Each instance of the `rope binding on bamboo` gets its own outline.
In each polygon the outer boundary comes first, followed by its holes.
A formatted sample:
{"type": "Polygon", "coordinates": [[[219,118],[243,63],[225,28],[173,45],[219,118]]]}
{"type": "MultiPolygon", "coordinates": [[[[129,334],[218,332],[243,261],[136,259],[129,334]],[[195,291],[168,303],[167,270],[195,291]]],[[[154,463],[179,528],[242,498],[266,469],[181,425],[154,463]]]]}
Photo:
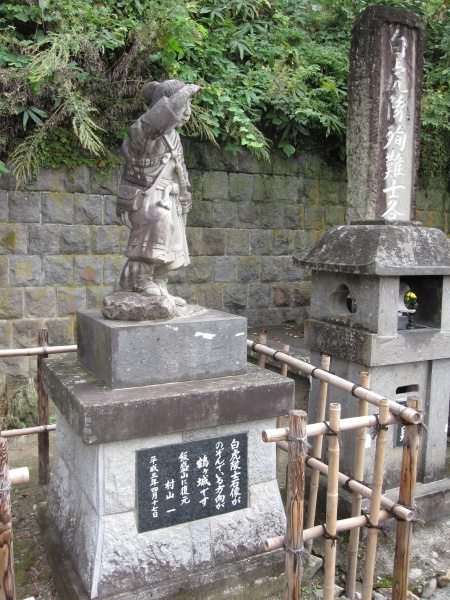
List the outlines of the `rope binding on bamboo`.
{"type": "Polygon", "coordinates": [[[288,433],[287,437],[287,441],[290,442],[296,442],[300,444],[300,450],[301,454],[306,454],[310,450],[312,446],[308,443],[306,434],[305,436],[301,438],[293,435],[294,434],[288,433]]]}
{"type": "Polygon", "coordinates": [[[370,529],[376,529],[380,531],[383,535],[386,538],[389,532],[389,527],[382,525],[375,525],[371,523],[370,519],[368,514],[364,513],[362,513],[366,520],[366,525],[364,526],[370,529]]]}
{"type": "Polygon", "coordinates": [[[339,444],[340,446],[342,442],[341,437],[341,433],[342,432],[333,430],[327,421],[322,421],[322,422],[325,426],[327,428],[327,432],[323,435],[328,436],[335,436],[338,438],[339,444]]]}
{"type": "Polygon", "coordinates": [[[307,550],[302,545],[300,548],[296,549],[291,548],[286,542],[283,546],[285,551],[298,556],[302,565],[306,562],[309,557],[309,554],[307,550]]]}
{"type": "Polygon", "coordinates": [[[316,370],[321,371],[321,372],[326,374],[327,375],[335,375],[335,372],[322,369],[319,367],[314,367],[311,372],[310,375],[311,377],[316,378],[315,372],[316,370]]]}
{"type": "Polygon", "coordinates": [[[346,481],[342,485],[342,487],[346,489],[348,492],[353,493],[353,491],[350,487],[349,485],[351,481],[354,481],[366,487],[370,488],[369,484],[363,480],[359,480],[354,478],[355,477],[348,477],[346,481]]]}
{"type": "Polygon", "coordinates": [[[290,354],[283,351],[275,351],[275,352],[272,357],[275,360],[279,360],[276,357],[277,354],[282,354],[290,356],[290,354]]]}
{"type": "MultiPolygon", "coordinates": [[[[410,505],[403,504],[398,501],[392,506],[391,511],[394,517],[397,521],[402,521],[404,520],[395,513],[395,509],[398,507],[401,507],[416,513],[419,514],[424,511],[423,510],[423,509],[415,503],[413,506],[408,506],[410,505]]],[[[411,522],[419,525],[423,523],[423,521],[418,519],[413,518],[411,522]]]]}
{"type": "Polygon", "coordinates": [[[354,393],[357,388],[368,389],[363,386],[359,384],[355,384],[352,388],[351,393],[354,397],[357,397],[355,393],[354,393]]]}
{"type": "Polygon", "coordinates": [[[371,429],[370,427],[370,432],[369,432],[372,439],[375,439],[379,432],[383,430],[388,431],[389,427],[388,423],[380,423],[379,416],[380,415],[376,414],[374,416],[376,420],[376,425],[374,425],[371,429]]]}
{"type": "MultiPolygon", "coordinates": [[[[403,419],[402,415],[408,408],[406,405],[399,410],[398,416],[401,421],[400,425],[406,427],[412,426],[416,424],[410,422],[403,419]]],[[[420,437],[424,431],[428,433],[428,426],[422,421],[417,424],[417,432],[420,437]]],[[[424,415],[425,411],[422,409],[414,409],[418,414],[424,415]]],[[[405,440],[404,444],[407,441],[405,440]]]]}
{"type": "Polygon", "coordinates": [[[335,546],[338,539],[338,537],[337,535],[333,536],[329,534],[326,528],[326,524],[321,524],[321,526],[323,530],[323,535],[324,539],[328,540],[332,540],[332,547],[334,547],[335,546]]]}

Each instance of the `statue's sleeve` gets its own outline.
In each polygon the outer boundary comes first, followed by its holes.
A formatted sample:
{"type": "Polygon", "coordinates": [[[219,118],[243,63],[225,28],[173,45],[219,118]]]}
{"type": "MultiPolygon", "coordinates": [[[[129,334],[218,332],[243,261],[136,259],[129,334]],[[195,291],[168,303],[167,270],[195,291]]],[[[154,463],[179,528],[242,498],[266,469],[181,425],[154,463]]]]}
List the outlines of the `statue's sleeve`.
{"type": "Polygon", "coordinates": [[[146,144],[150,140],[154,140],[170,132],[176,125],[179,120],[179,116],[173,111],[167,98],[163,96],[155,105],[150,108],[130,127],[129,136],[132,140],[133,144],[142,145],[146,144]]]}

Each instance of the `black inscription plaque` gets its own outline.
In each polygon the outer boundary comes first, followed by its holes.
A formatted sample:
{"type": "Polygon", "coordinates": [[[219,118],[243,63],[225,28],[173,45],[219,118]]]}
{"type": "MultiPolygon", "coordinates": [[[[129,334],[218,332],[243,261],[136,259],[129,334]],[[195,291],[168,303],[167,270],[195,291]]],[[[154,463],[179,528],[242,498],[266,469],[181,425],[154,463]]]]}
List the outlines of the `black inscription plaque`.
{"type": "Polygon", "coordinates": [[[137,525],[139,533],[154,530],[242,509],[248,507],[247,446],[247,433],[239,434],[141,450],[136,452],[136,477],[137,525]]]}

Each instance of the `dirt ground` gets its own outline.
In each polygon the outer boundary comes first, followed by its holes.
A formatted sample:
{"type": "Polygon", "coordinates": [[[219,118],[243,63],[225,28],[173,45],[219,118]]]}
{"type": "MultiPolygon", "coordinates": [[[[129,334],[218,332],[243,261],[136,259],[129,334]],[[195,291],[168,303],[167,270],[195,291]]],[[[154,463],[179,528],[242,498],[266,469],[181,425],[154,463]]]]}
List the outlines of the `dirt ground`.
{"type": "MultiPolygon", "coordinates": [[[[29,483],[13,485],[11,491],[11,504],[16,591],[16,599],[21,600],[31,597],[41,600],[57,600],[58,596],[40,537],[40,533],[36,518],[35,511],[37,504],[46,500],[47,494],[47,486],[38,484],[37,435],[8,438],[9,463],[10,468],[29,467],[30,479],[29,483]]],[[[52,456],[55,438],[54,433],[50,434],[52,456]]]]}
{"type": "MultiPolygon", "coordinates": [[[[40,533],[35,514],[37,504],[46,500],[47,487],[38,484],[37,435],[8,439],[8,444],[10,468],[28,466],[30,473],[30,483],[12,486],[11,492],[16,588],[16,599],[23,600],[32,597],[41,600],[58,600],[58,596],[40,537],[40,533]]],[[[450,570],[450,553],[448,545],[450,534],[450,516],[418,528],[414,533],[411,563],[411,574],[416,571],[418,579],[424,582],[435,574],[450,570]]],[[[391,534],[386,541],[381,535],[377,563],[377,586],[381,587],[389,583],[390,572],[392,568],[393,550],[395,535],[391,534]]],[[[320,596],[323,574],[322,568],[312,579],[303,583],[302,594],[303,600],[317,600],[320,596]]],[[[347,538],[343,535],[339,537],[336,581],[344,588],[347,538]]],[[[450,598],[450,587],[439,589],[432,595],[432,600],[445,600],[450,598]]],[[[323,555],[323,540],[318,540],[314,547],[318,556],[323,555]]],[[[55,435],[50,433],[52,458],[54,453],[55,435]]],[[[281,594],[266,600],[281,600],[285,597],[281,594]]],[[[280,469],[281,474],[286,473],[283,465],[280,469]]],[[[364,554],[364,544],[362,544],[362,554],[364,554]]]]}

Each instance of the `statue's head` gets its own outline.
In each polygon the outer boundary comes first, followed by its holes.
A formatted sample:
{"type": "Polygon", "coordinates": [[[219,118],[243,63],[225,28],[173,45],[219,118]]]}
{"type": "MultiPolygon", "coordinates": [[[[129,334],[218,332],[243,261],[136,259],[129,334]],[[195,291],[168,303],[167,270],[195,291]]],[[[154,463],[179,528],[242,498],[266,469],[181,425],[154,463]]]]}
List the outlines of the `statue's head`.
{"type": "Polygon", "coordinates": [[[182,89],[186,84],[179,80],[171,79],[161,82],[161,83],[154,81],[147,83],[142,90],[142,93],[146,102],[150,105],[154,105],[163,97],[169,97],[182,89]]]}

